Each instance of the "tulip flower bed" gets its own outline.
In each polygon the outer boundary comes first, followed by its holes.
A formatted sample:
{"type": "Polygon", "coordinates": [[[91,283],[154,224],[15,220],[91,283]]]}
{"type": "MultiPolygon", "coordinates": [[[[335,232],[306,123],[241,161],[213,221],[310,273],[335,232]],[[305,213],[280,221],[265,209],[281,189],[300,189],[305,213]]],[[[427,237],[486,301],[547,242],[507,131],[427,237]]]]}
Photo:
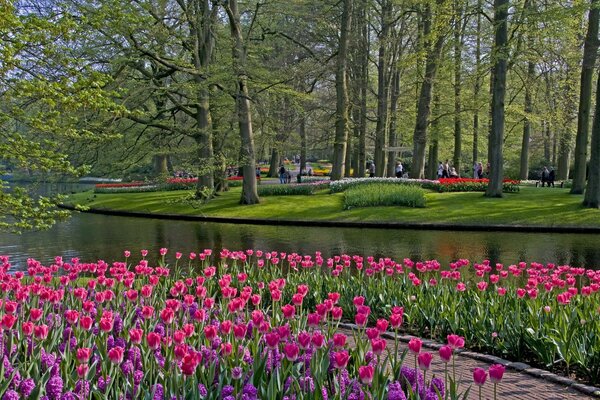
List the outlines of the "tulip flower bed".
{"type": "MultiPolygon", "coordinates": [[[[191,253],[186,262],[178,252],[171,269],[165,262],[167,249],[161,249],[158,265],[151,265],[144,250],[141,259],[133,261],[127,250],[122,262],[81,263],[77,258],[65,263],[59,256],[50,267],[29,259],[27,273],[10,271],[9,257],[0,257],[0,359],[0,394],[3,399],[33,398],[62,399],[90,398],[291,399],[465,399],[470,388],[458,388],[453,366],[452,351],[465,345],[492,349],[518,357],[537,357],[540,363],[567,365],[582,375],[599,367],[599,272],[569,267],[523,263],[507,267],[459,260],[444,271],[436,261],[414,263],[343,255],[329,258],[253,250],[191,253]],[[448,342],[436,355],[422,351],[419,338],[410,341],[408,354],[398,352],[397,338],[391,346],[381,338],[382,332],[404,329],[427,332],[448,342]],[[353,347],[346,343],[347,337],[336,329],[341,319],[352,319],[359,327],[353,334],[353,347]],[[432,357],[438,357],[448,365],[443,378],[427,376],[432,357]]],[[[473,373],[474,383],[481,388],[488,374],[494,386],[501,380],[505,368],[495,364],[487,371],[477,368],[473,373]]],[[[600,375],[589,374],[590,381],[600,375]]]]}
{"type": "MultiPolygon", "coordinates": [[[[488,179],[458,178],[441,178],[438,185],[433,189],[442,192],[459,192],[482,191],[486,191],[489,181],[488,179]]],[[[519,192],[519,180],[503,179],[503,192],[519,192]]]]}

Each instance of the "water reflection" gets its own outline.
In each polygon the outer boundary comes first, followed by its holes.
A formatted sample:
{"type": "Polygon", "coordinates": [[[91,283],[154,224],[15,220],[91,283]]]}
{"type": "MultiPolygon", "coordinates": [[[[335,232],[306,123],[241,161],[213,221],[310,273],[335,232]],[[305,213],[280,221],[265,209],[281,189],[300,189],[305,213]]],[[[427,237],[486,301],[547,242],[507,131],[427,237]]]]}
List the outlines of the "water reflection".
{"type": "Polygon", "coordinates": [[[320,250],[326,256],[344,253],[390,257],[400,260],[406,257],[416,260],[437,259],[445,263],[461,258],[477,261],[488,259],[493,262],[514,263],[521,261],[549,262],[594,268],[600,268],[600,235],[495,232],[429,231],[345,228],[318,228],[279,226],[263,226],[205,223],[107,216],[88,214],[75,214],[71,219],[43,232],[27,232],[20,236],[9,234],[0,234],[0,254],[10,254],[12,262],[22,269],[28,256],[48,263],[54,256],[77,257],[88,261],[102,259],[109,261],[122,259],[122,251],[128,249],[135,253],[141,249],[148,249],[156,255],[160,246],[185,253],[206,248],[253,249],[272,250],[310,254],[320,250]]]}

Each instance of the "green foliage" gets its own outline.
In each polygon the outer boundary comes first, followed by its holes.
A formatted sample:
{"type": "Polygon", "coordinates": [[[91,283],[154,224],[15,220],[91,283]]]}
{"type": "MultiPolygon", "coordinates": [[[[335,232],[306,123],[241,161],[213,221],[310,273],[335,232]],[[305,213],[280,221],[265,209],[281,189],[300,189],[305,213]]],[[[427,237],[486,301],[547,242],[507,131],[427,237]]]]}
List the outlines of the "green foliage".
{"type": "Polygon", "coordinates": [[[344,209],[349,209],[357,207],[394,206],[419,207],[425,207],[425,191],[419,187],[404,185],[392,185],[381,183],[371,183],[350,188],[344,192],[344,209]]]}
{"type": "Polygon", "coordinates": [[[258,187],[258,192],[259,196],[277,196],[300,195],[312,195],[317,191],[327,188],[329,183],[321,181],[321,182],[294,184],[279,184],[263,185],[258,187]]]}

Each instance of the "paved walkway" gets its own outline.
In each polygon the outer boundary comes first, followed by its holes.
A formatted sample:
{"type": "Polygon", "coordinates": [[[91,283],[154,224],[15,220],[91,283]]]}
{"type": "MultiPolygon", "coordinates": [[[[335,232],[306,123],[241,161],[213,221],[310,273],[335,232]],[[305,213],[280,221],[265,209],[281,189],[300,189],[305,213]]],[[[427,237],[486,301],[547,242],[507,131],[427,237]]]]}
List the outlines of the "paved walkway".
{"type": "MultiPolygon", "coordinates": [[[[573,400],[577,399],[584,400],[598,398],[589,396],[572,388],[555,383],[512,369],[507,368],[502,381],[497,388],[497,399],[532,400],[573,400]]],[[[472,370],[479,367],[487,370],[490,364],[467,357],[455,354],[455,361],[456,373],[459,378],[461,392],[466,391],[471,384],[472,388],[468,400],[479,400],[478,387],[473,384],[472,370]]],[[[434,359],[428,376],[431,377],[431,372],[440,377],[444,377],[444,363],[440,360],[437,350],[424,347],[422,351],[428,351],[434,353],[434,359]]],[[[482,389],[482,399],[493,399],[493,384],[488,380],[482,389]]],[[[404,364],[414,368],[414,358],[408,353],[404,364]]],[[[353,332],[349,329],[340,329],[351,339],[353,332]]],[[[388,349],[393,349],[394,341],[387,338],[388,344],[388,349]]],[[[401,341],[399,347],[403,350],[407,348],[407,344],[401,341]]]]}

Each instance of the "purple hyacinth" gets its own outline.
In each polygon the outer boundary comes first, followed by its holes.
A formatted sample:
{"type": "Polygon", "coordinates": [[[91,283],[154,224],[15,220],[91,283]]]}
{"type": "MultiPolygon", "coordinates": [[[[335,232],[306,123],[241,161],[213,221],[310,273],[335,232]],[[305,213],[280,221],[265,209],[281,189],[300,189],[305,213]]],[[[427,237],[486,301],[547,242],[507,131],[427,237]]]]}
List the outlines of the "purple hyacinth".
{"type": "Polygon", "coordinates": [[[125,376],[128,376],[133,373],[134,369],[133,363],[129,360],[127,360],[123,362],[120,367],[122,371],[125,376]]]}
{"type": "Polygon", "coordinates": [[[392,382],[388,387],[388,400],[406,400],[406,397],[401,384],[398,382],[392,382]]]}
{"type": "Polygon", "coordinates": [[[198,388],[199,394],[201,398],[205,398],[207,396],[208,392],[206,388],[203,384],[198,384],[198,388]]]}
{"type": "Polygon", "coordinates": [[[233,386],[229,385],[225,385],[222,390],[221,393],[223,399],[224,399],[228,396],[232,395],[234,391],[234,390],[233,386]]]}
{"type": "Polygon", "coordinates": [[[105,393],[105,391],[108,385],[110,384],[111,378],[110,376],[105,377],[107,378],[101,377],[98,380],[98,388],[101,393],[105,393]]]}
{"type": "Polygon", "coordinates": [[[246,396],[247,400],[255,400],[258,398],[257,393],[258,393],[257,388],[253,385],[249,383],[243,387],[242,394],[246,396]]]}
{"type": "Polygon", "coordinates": [[[89,397],[90,389],[90,385],[89,381],[85,380],[78,380],[75,386],[75,392],[79,398],[84,399],[89,397]]]}
{"type": "Polygon", "coordinates": [[[164,390],[162,385],[160,384],[156,384],[151,387],[151,393],[153,393],[153,400],[163,400],[164,398],[164,390]]]}
{"type": "Polygon", "coordinates": [[[63,389],[63,381],[59,374],[52,376],[46,384],[45,389],[47,394],[51,400],[56,400],[60,399],[63,389]]]}
{"type": "Polygon", "coordinates": [[[78,400],[78,397],[72,392],[71,391],[64,393],[60,398],[60,400],[78,400]]]}
{"type": "Polygon", "coordinates": [[[20,396],[19,395],[16,391],[12,390],[9,390],[5,392],[6,393],[2,396],[2,400],[19,400],[20,396]]]}
{"type": "Polygon", "coordinates": [[[35,387],[35,383],[33,379],[31,378],[27,378],[20,383],[19,387],[19,391],[26,399],[31,394],[35,387]]]}

